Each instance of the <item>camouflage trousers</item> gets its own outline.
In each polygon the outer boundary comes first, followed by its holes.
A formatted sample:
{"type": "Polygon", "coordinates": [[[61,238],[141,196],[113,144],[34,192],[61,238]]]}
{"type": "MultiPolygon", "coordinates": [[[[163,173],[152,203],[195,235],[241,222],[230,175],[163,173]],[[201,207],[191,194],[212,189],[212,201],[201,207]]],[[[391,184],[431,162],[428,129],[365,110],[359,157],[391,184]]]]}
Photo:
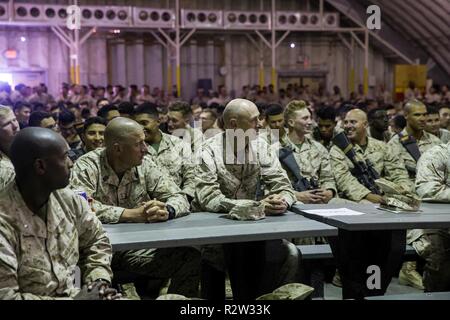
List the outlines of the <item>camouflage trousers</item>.
{"type": "Polygon", "coordinates": [[[198,290],[200,279],[200,252],[194,248],[188,247],[181,247],[179,248],[149,249],[133,250],[115,253],[111,264],[113,271],[124,271],[140,275],[144,275],[156,280],[172,279],[167,292],[183,295],[187,297],[198,297],[198,290]]]}
{"type": "Polygon", "coordinates": [[[450,229],[441,229],[439,230],[424,230],[424,234],[417,239],[412,244],[416,251],[426,262],[424,267],[423,282],[426,292],[443,291],[450,291],[450,229]]]}

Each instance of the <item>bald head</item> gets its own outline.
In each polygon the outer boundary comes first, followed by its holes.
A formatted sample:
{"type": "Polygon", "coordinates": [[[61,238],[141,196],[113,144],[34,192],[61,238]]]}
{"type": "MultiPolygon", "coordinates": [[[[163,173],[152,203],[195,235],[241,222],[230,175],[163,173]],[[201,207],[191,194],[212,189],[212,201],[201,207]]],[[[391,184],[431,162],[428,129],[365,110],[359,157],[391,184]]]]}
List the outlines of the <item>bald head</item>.
{"type": "Polygon", "coordinates": [[[122,143],[127,142],[130,136],[138,134],[143,133],[142,127],[135,121],[131,119],[122,117],[118,117],[110,121],[107,126],[104,134],[105,144],[107,148],[110,147],[116,143],[122,143]]]}
{"type": "Polygon", "coordinates": [[[259,111],[254,103],[248,100],[244,99],[234,99],[228,103],[223,113],[223,117],[225,128],[229,129],[239,128],[245,130],[251,128],[246,126],[246,122],[253,122],[253,120],[257,121],[259,115],[259,111]]]}
{"type": "Polygon", "coordinates": [[[10,152],[11,160],[15,168],[16,174],[19,176],[23,174],[26,174],[31,170],[36,159],[43,159],[56,154],[63,154],[67,152],[69,148],[66,142],[62,136],[52,130],[38,127],[28,127],[17,133],[11,146],[10,152]]]}
{"type": "Polygon", "coordinates": [[[367,120],[367,116],[365,112],[359,109],[353,109],[348,112],[345,117],[344,122],[344,130],[347,136],[352,143],[361,145],[366,142],[368,122],[367,120]]]}
{"type": "Polygon", "coordinates": [[[363,121],[363,122],[368,120],[367,115],[365,112],[360,109],[354,109],[352,110],[351,110],[347,113],[346,118],[352,118],[360,120],[358,121],[363,121]]]}

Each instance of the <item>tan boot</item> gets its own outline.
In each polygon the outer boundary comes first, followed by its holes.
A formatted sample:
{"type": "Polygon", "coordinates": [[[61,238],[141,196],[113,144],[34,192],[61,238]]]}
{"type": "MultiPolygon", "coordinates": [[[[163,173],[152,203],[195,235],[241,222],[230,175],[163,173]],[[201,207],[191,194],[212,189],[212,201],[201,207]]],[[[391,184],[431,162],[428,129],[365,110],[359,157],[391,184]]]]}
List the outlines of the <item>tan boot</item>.
{"type": "Polygon", "coordinates": [[[125,284],[122,284],[122,293],[124,297],[125,298],[131,300],[141,300],[141,299],[136,290],[134,283],[129,283],[125,284]]]}
{"type": "Polygon", "coordinates": [[[422,278],[422,276],[417,272],[416,267],[416,262],[406,262],[404,263],[403,263],[402,267],[399,273],[399,282],[401,285],[405,285],[413,287],[420,290],[424,290],[422,278]]]}

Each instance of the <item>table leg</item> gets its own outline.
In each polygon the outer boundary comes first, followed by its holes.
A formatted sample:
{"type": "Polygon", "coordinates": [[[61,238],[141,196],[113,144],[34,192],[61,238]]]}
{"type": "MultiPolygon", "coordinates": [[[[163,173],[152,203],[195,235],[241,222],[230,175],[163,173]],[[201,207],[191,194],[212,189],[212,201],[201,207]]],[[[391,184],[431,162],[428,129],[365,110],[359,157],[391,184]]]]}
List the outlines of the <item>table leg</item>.
{"type": "Polygon", "coordinates": [[[223,245],[224,249],[225,259],[233,292],[233,298],[237,300],[252,300],[263,294],[269,293],[276,289],[279,272],[282,263],[286,255],[285,251],[282,246],[282,240],[272,240],[268,241],[258,241],[252,242],[227,244],[223,245]]]}
{"type": "Polygon", "coordinates": [[[391,281],[393,275],[400,264],[405,251],[406,241],[406,230],[400,230],[358,231],[350,231],[339,229],[338,237],[330,239],[330,244],[337,260],[343,286],[342,291],[343,295],[343,299],[362,299],[367,296],[372,296],[383,295],[391,281]],[[372,276],[376,273],[368,270],[368,266],[375,266],[379,268],[380,272],[378,282],[381,286],[373,288],[368,284],[376,284],[377,282],[372,276]]]}
{"type": "Polygon", "coordinates": [[[225,301],[225,272],[216,268],[206,261],[202,261],[201,266],[201,295],[202,299],[217,301],[225,301]]]}

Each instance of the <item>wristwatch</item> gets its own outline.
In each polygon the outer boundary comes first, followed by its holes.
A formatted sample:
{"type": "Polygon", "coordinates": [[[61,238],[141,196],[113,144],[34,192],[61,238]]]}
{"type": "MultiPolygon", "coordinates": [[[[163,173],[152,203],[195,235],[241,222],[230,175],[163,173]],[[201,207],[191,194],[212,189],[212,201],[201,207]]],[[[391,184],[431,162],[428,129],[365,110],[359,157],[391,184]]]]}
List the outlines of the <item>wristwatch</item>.
{"type": "Polygon", "coordinates": [[[168,218],[169,220],[174,219],[176,214],[175,211],[175,210],[171,205],[167,204],[166,203],[166,208],[168,212],[169,216],[168,218]]]}

